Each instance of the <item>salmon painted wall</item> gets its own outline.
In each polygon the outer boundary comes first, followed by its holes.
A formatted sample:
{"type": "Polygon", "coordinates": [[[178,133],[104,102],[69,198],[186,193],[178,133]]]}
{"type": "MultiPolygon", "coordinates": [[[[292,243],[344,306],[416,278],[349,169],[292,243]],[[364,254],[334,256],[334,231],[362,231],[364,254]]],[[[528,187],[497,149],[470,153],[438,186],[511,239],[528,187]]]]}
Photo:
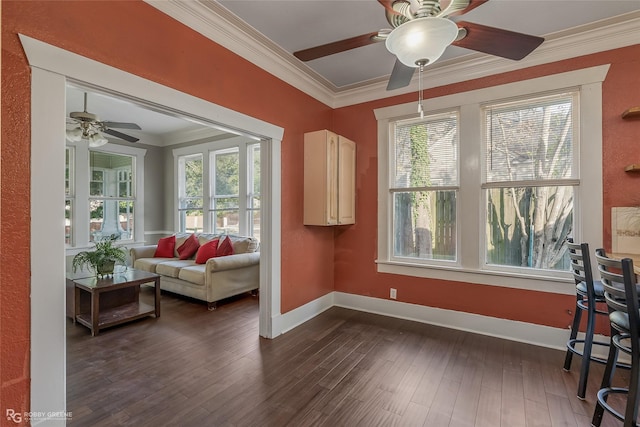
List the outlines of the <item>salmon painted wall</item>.
{"type": "Polygon", "coordinates": [[[28,409],[29,383],[29,339],[30,317],[29,287],[30,253],[29,246],[30,70],[18,38],[20,33],[195,96],[285,128],[282,144],[282,273],[281,306],[284,313],[333,290],[333,235],[327,231],[302,226],[303,133],[331,127],[331,109],[207,39],[141,1],[2,1],[2,121],[0,218],[2,259],[0,263],[1,278],[0,301],[1,318],[0,401],[3,407],[28,409]]]}
{"type": "MultiPolygon", "coordinates": [[[[381,107],[416,101],[417,93],[337,109],[334,113],[334,130],[357,143],[357,221],[354,226],[336,231],[335,291],[387,299],[391,283],[398,291],[398,300],[411,303],[563,328],[568,326],[572,318],[568,311],[574,309],[575,297],[525,290],[377,273],[375,261],[377,256],[377,126],[373,110],[381,107]]],[[[604,64],[611,64],[603,89],[603,134],[604,230],[603,241],[609,251],[611,244],[610,207],[615,206],[640,206],[640,174],[624,173],[624,165],[640,162],[640,120],[621,120],[621,113],[629,107],[640,106],[640,45],[616,50],[431,89],[425,92],[425,99],[435,97],[604,64]]],[[[608,331],[603,323],[599,329],[603,332],[608,331]]]]}

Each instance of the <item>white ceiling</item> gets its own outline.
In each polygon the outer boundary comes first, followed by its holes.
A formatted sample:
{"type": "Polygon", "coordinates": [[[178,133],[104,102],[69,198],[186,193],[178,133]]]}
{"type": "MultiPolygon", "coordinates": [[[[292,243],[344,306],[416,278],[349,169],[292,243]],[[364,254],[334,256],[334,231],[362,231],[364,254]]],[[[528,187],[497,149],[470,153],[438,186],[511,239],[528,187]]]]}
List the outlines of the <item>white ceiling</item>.
{"type": "MultiPolygon", "coordinates": [[[[342,0],[338,1],[316,0],[218,0],[224,7],[290,54],[296,51],[376,31],[385,28],[391,28],[384,15],[384,8],[375,0],[342,0]]],[[[542,37],[571,29],[578,31],[580,26],[627,13],[640,10],[640,0],[491,0],[471,11],[453,19],[467,21],[542,37]]],[[[328,80],[338,88],[365,82],[372,79],[389,76],[396,58],[386,50],[384,43],[378,43],[307,62],[308,67],[328,80]]],[[[460,47],[450,46],[440,61],[477,53],[460,47]]]]}
{"type": "MultiPolygon", "coordinates": [[[[185,118],[177,117],[168,113],[164,113],[122,98],[69,84],[66,91],[66,113],[68,118],[71,112],[84,112],[84,93],[87,92],[87,112],[97,115],[100,121],[135,123],[140,126],[141,130],[123,129],[115,127],[113,129],[140,139],[139,144],[166,146],[208,137],[218,137],[228,133],[212,126],[207,126],[185,118]]],[[[125,142],[121,139],[104,134],[110,141],[125,142]]],[[[236,135],[227,134],[231,137],[236,135]]]]}

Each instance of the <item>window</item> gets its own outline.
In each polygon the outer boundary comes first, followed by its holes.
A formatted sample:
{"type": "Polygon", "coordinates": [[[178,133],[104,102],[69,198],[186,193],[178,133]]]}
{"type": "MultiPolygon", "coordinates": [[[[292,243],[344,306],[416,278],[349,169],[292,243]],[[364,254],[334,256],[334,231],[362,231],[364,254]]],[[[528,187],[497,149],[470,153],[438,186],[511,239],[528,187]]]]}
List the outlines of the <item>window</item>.
{"type": "Polygon", "coordinates": [[[73,147],[66,147],[65,152],[65,246],[73,246],[73,218],[74,196],[74,152],[73,147]]]}
{"type": "Polygon", "coordinates": [[[563,293],[571,279],[564,242],[567,236],[602,246],[602,83],[608,69],[606,65],[429,99],[424,118],[418,118],[415,102],[377,109],[375,113],[378,121],[378,245],[377,268],[378,272],[563,293]]]}
{"type": "Polygon", "coordinates": [[[215,151],[211,152],[211,164],[213,169],[212,174],[213,178],[211,188],[212,189],[210,213],[211,217],[212,230],[214,233],[237,234],[240,232],[239,219],[239,148],[233,148],[231,149],[215,151]]]}
{"type": "Polygon", "coordinates": [[[485,126],[485,161],[486,175],[483,185],[486,208],[486,263],[501,266],[525,267],[543,269],[566,270],[569,265],[565,241],[573,229],[575,186],[579,185],[574,156],[578,151],[574,149],[575,120],[574,113],[577,109],[578,91],[524,99],[506,103],[491,103],[484,106],[483,111],[485,126]]]}
{"type": "Polygon", "coordinates": [[[91,246],[91,242],[115,235],[118,240],[132,241],[144,241],[143,216],[137,206],[143,206],[144,202],[143,191],[136,190],[143,187],[144,178],[144,156],[147,150],[121,145],[108,144],[97,150],[89,149],[88,144],[81,142],[75,143],[67,142],[65,162],[65,243],[71,251],[91,246]]]}
{"type": "Polygon", "coordinates": [[[260,144],[252,144],[248,146],[248,157],[247,164],[249,165],[247,173],[248,175],[247,209],[248,213],[248,234],[260,240],[260,224],[261,192],[261,167],[260,144]]]}
{"type": "Polygon", "coordinates": [[[260,239],[260,144],[238,137],[227,140],[201,144],[174,150],[174,156],[176,160],[178,197],[177,202],[178,219],[176,225],[181,232],[199,232],[249,235],[260,239]]]}
{"type": "Polygon", "coordinates": [[[135,161],[133,156],[96,151],[89,151],[90,165],[89,209],[90,215],[90,241],[98,241],[114,235],[118,240],[129,240],[133,238],[134,225],[135,189],[134,185],[135,161]]]}
{"type": "Polygon", "coordinates": [[[180,156],[178,160],[178,207],[179,227],[180,231],[203,232],[203,161],[202,154],[197,154],[193,155],[180,156]]]}
{"type": "Polygon", "coordinates": [[[458,116],[456,111],[431,115],[421,119],[401,120],[393,123],[392,160],[391,164],[393,180],[392,185],[389,189],[393,204],[392,226],[393,246],[393,256],[399,258],[411,258],[415,260],[456,260],[456,203],[458,188],[458,125],[458,116]]]}

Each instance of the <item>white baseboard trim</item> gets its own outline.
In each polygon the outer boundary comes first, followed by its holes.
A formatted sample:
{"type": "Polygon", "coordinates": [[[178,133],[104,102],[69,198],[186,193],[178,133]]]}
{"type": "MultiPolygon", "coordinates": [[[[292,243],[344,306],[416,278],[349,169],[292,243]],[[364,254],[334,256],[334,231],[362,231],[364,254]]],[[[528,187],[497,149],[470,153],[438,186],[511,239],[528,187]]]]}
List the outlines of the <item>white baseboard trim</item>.
{"type": "Polygon", "coordinates": [[[419,322],[454,329],[546,347],[557,349],[565,349],[569,334],[569,330],[541,325],[486,316],[395,301],[337,292],[334,298],[336,306],[419,322]]]}
{"type": "MultiPolygon", "coordinates": [[[[569,330],[524,322],[498,318],[395,301],[339,292],[331,292],[296,309],[273,318],[274,330],[274,337],[287,332],[334,306],[418,322],[490,336],[564,351],[569,337],[569,330]]],[[[592,352],[606,359],[608,349],[601,346],[594,346],[592,352]]],[[[609,337],[597,334],[593,339],[603,342],[609,342],[609,337]]],[[[580,333],[579,338],[585,335],[580,333]]]]}
{"type": "Polygon", "coordinates": [[[284,314],[279,314],[272,317],[273,334],[273,338],[289,331],[334,306],[334,296],[335,292],[331,292],[327,294],[293,310],[284,314]]]}

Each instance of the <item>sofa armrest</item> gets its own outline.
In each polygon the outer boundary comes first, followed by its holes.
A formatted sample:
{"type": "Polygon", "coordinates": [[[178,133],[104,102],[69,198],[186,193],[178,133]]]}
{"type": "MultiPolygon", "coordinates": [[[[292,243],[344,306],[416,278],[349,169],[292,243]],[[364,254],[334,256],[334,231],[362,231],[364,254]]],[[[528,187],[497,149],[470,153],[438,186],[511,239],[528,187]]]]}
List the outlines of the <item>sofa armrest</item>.
{"type": "Polygon", "coordinates": [[[132,266],[136,259],[147,258],[153,258],[157,247],[157,245],[147,245],[143,246],[139,246],[131,248],[130,251],[132,266]]]}
{"type": "Polygon", "coordinates": [[[206,263],[206,269],[207,273],[219,271],[238,269],[260,264],[259,263],[260,257],[260,252],[252,252],[248,253],[236,254],[227,256],[210,258],[206,263]]]}

